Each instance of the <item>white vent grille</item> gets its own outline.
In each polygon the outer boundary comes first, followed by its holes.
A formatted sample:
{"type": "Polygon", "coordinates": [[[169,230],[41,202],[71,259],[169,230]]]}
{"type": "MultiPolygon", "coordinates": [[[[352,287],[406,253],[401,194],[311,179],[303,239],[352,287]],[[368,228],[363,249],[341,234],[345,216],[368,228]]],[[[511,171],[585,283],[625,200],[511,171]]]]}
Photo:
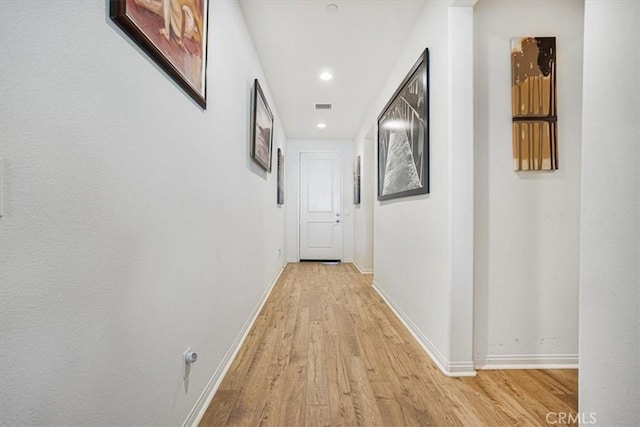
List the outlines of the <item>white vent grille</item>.
{"type": "Polygon", "coordinates": [[[329,103],[316,103],[314,109],[317,111],[327,111],[332,110],[333,105],[329,103]]]}

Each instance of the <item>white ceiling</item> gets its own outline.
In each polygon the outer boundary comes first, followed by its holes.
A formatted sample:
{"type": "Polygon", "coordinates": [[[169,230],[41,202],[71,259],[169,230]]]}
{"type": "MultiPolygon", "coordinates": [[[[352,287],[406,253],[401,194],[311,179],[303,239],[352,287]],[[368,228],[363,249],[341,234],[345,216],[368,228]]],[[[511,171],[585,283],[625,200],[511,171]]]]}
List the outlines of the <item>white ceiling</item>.
{"type": "Polygon", "coordinates": [[[268,84],[288,138],[293,139],[351,139],[355,137],[380,88],[390,72],[400,47],[406,39],[425,3],[420,0],[239,0],[264,70],[268,84]],[[329,112],[314,111],[314,103],[333,103],[333,110],[329,112]],[[332,70],[334,79],[327,82],[319,80],[319,74],[326,69],[332,70]],[[338,11],[332,14],[326,8],[331,3],[338,5],[338,11]],[[320,131],[315,125],[320,122],[326,123],[326,129],[320,131]]]}

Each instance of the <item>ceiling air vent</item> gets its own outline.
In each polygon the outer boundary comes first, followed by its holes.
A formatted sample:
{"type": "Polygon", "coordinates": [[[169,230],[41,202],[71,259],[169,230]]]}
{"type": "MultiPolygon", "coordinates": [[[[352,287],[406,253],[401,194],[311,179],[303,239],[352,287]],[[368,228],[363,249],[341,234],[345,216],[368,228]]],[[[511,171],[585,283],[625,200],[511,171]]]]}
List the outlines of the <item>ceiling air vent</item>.
{"type": "Polygon", "coordinates": [[[316,103],[314,109],[317,111],[327,111],[332,110],[332,104],[328,103],[316,103]]]}

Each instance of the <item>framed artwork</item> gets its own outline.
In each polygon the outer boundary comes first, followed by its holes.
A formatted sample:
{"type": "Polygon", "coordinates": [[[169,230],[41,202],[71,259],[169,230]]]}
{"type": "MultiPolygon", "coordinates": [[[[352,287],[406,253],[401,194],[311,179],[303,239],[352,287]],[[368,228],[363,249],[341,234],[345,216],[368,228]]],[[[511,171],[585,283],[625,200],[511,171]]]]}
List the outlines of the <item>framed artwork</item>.
{"type": "Polygon", "coordinates": [[[429,193],[429,52],[426,48],[389,101],[378,118],[378,201],[429,193]]]}
{"type": "Polygon", "coordinates": [[[357,156],[354,165],[354,204],[358,206],[361,202],[361,156],[357,156]]]}
{"type": "Polygon", "coordinates": [[[206,109],[206,75],[208,12],[208,0],[110,0],[110,18],[191,97],[203,108],[206,109]]]}
{"type": "Polygon", "coordinates": [[[284,157],[280,148],[278,148],[277,153],[277,204],[284,205],[284,157]]]}
{"type": "Polygon", "coordinates": [[[251,119],[251,157],[264,169],[268,172],[271,172],[271,160],[273,129],[273,116],[265,98],[257,78],[254,81],[254,88],[252,100],[251,119]]]}
{"type": "Polygon", "coordinates": [[[558,170],[558,164],[556,70],[556,37],[521,37],[512,39],[511,44],[512,88],[512,101],[513,163],[515,171],[540,170],[558,170]]]}

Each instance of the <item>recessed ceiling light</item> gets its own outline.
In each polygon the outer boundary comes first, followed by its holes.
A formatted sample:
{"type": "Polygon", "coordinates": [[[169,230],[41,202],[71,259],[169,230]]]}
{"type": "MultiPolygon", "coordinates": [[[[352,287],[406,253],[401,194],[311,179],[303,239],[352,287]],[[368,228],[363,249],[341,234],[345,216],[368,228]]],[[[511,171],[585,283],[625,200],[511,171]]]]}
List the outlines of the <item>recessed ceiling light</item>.
{"type": "Polygon", "coordinates": [[[320,79],[324,81],[328,81],[332,79],[333,77],[333,76],[330,72],[326,71],[324,72],[322,72],[319,77],[320,77],[320,79]]]}
{"type": "Polygon", "coordinates": [[[336,13],[338,10],[338,5],[334,3],[332,3],[327,5],[326,9],[328,13],[336,13]]]}
{"type": "Polygon", "coordinates": [[[317,126],[317,128],[322,129],[326,128],[326,124],[324,123],[318,123],[317,126]]]}

